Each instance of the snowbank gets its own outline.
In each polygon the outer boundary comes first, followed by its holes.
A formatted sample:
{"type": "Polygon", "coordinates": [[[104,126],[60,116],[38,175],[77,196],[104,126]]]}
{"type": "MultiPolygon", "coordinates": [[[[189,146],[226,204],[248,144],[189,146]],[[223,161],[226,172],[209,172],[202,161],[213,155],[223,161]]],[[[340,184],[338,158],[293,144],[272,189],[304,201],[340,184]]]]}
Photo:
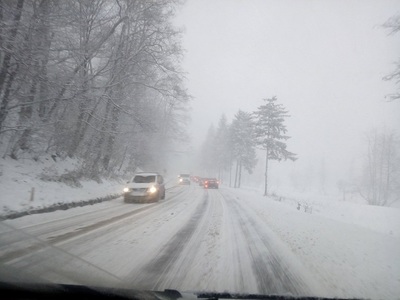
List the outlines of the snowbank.
{"type": "MultiPolygon", "coordinates": [[[[364,201],[354,198],[348,201],[343,201],[342,195],[332,195],[313,193],[304,193],[281,189],[278,191],[273,191],[271,198],[274,200],[281,203],[291,209],[345,223],[363,227],[379,233],[383,233],[400,238],[400,208],[395,205],[388,207],[375,206],[369,205],[364,201]]],[[[252,193],[258,197],[263,194],[263,190],[248,188],[242,189],[252,193]]]]}
{"type": "MultiPolygon", "coordinates": [[[[122,191],[125,183],[129,177],[118,180],[112,180],[102,179],[101,183],[91,180],[86,180],[78,179],[77,172],[81,163],[77,160],[68,158],[63,160],[47,156],[37,161],[26,159],[14,160],[9,158],[5,159],[0,159],[0,217],[14,218],[29,214],[46,212],[73,207],[93,204],[114,199],[122,195],[122,191]]],[[[165,178],[167,188],[176,185],[176,178],[165,178]]]]}
{"type": "Polygon", "coordinates": [[[122,193],[122,183],[111,180],[104,180],[100,183],[89,180],[77,180],[74,176],[74,172],[79,168],[79,161],[72,159],[58,160],[48,156],[39,161],[3,159],[0,160],[0,216],[8,215],[13,212],[30,211],[48,207],[53,207],[58,204],[89,201],[88,200],[96,201],[96,199],[110,199],[122,193]]]}
{"type": "Polygon", "coordinates": [[[237,200],[242,202],[267,224],[302,262],[313,275],[337,297],[356,297],[378,299],[395,299],[400,292],[400,209],[389,207],[380,207],[344,202],[333,198],[329,199],[316,196],[308,198],[309,204],[308,210],[304,210],[304,198],[265,197],[258,191],[230,189],[228,190],[237,200]],[[300,201],[300,209],[297,208],[300,201]]]}

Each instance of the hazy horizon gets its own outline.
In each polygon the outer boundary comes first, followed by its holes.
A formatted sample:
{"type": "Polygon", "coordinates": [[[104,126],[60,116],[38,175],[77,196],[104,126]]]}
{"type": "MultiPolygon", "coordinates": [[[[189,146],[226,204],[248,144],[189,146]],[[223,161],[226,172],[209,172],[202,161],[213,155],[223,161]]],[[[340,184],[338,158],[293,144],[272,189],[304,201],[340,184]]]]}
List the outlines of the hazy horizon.
{"type": "Polygon", "coordinates": [[[217,126],[220,116],[225,113],[230,123],[238,109],[250,112],[256,110],[265,98],[276,96],[292,116],[286,120],[289,135],[288,148],[300,158],[294,163],[281,163],[279,168],[303,170],[311,165],[317,170],[323,162],[327,171],[336,177],[344,177],[351,164],[360,165],[365,145],[365,136],[372,128],[395,130],[400,127],[400,102],[388,102],[387,95],[396,91],[395,81],[384,81],[383,77],[394,71],[400,48],[400,35],[389,35],[389,30],[381,27],[386,21],[400,11],[400,1],[210,1],[197,1],[189,0],[177,12],[176,25],[184,28],[183,45],[186,51],[182,67],[187,74],[188,91],[193,97],[189,129],[192,147],[197,150],[203,141],[210,125],[217,126]]]}

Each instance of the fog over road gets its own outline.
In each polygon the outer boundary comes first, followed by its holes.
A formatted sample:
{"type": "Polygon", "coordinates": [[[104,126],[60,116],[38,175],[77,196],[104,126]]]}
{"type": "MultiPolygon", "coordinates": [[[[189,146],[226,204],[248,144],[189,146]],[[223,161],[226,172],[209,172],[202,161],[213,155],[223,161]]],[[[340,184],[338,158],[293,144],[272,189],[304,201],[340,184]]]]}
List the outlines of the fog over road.
{"type": "Polygon", "coordinates": [[[177,186],[169,189],[165,200],[150,204],[124,204],[122,198],[101,204],[42,215],[42,219],[34,215],[29,226],[18,220],[2,222],[0,234],[0,262],[12,268],[56,282],[114,286],[155,290],[176,289],[183,291],[224,291],[246,293],[320,295],[324,293],[320,283],[315,281],[299,260],[268,226],[262,218],[230,189],[206,190],[193,183],[189,186],[177,186]],[[18,227],[23,230],[14,230],[7,226],[18,227]]]}

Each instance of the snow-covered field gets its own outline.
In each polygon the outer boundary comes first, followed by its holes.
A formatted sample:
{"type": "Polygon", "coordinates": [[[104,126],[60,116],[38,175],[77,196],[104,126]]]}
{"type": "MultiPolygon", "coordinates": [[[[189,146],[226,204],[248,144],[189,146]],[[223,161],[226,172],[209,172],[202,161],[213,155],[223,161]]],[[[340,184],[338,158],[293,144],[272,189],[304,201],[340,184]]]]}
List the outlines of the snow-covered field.
{"type": "MultiPolygon", "coordinates": [[[[167,191],[167,199],[156,204],[135,205],[124,205],[121,198],[89,207],[83,207],[43,214],[33,215],[1,222],[7,227],[23,228],[26,233],[33,235],[82,260],[77,264],[68,263],[69,268],[78,268],[83,278],[86,270],[93,275],[93,265],[101,269],[123,286],[148,288],[153,289],[174,288],[182,290],[210,290],[215,291],[279,293],[283,291],[299,295],[313,294],[318,296],[357,297],[377,299],[400,299],[400,209],[392,207],[374,207],[359,203],[344,202],[334,197],[294,194],[268,198],[263,197],[260,192],[248,189],[234,189],[223,186],[218,190],[204,190],[196,185],[173,188],[167,191]],[[304,210],[305,202],[310,206],[304,210]]],[[[27,206],[46,205],[61,201],[75,201],[119,192],[122,185],[117,182],[105,181],[101,184],[82,181],[82,188],[71,187],[61,183],[43,182],[38,178],[43,171],[36,163],[26,161],[26,167],[1,160],[0,190],[2,211],[23,209],[27,206]],[[35,186],[35,199],[29,202],[29,190],[35,186]]],[[[3,228],[0,237],[0,261],[14,267],[25,267],[28,261],[32,272],[40,270],[43,276],[54,276],[55,261],[46,261],[52,248],[27,257],[7,260],[2,255],[8,251],[11,240],[19,238],[8,235],[8,228],[3,228]]],[[[53,163],[42,163],[47,168],[53,163]]]]}

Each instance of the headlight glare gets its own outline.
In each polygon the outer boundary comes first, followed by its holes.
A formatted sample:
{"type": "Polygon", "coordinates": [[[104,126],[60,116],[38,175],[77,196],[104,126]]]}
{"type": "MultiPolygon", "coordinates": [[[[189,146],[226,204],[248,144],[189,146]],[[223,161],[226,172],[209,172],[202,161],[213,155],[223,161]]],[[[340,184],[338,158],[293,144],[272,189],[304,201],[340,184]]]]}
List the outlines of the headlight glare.
{"type": "Polygon", "coordinates": [[[148,190],[148,192],[152,194],[156,192],[157,190],[158,189],[154,186],[151,186],[148,190]]]}
{"type": "Polygon", "coordinates": [[[125,187],[123,190],[125,193],[128,192],[129,192],[129,188],[125,187]]]}

